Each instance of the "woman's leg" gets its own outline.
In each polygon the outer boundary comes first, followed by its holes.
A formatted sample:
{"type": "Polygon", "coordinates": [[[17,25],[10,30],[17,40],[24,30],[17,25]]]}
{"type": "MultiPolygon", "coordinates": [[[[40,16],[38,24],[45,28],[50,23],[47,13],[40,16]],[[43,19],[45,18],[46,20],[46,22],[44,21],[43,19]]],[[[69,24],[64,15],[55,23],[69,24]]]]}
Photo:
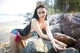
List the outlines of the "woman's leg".
{"type": "Polygon", "coordinates": [[[20,34],[20,38],[19,45],[20,43],[20,48],[25,48],[26,46],[26,45],[25,41],[32,36],[30,32],[29,34],[25,36],[21,36],[20,34]]]}
{"type": "Polygon", "coordinates": [[[19,44],[20,43],[16,43],[15,40],[16,35],[12,33],[10,33],[10,45],[13,53],[20,53],[20,52],[19,49],[20,51],[19,44]]]}

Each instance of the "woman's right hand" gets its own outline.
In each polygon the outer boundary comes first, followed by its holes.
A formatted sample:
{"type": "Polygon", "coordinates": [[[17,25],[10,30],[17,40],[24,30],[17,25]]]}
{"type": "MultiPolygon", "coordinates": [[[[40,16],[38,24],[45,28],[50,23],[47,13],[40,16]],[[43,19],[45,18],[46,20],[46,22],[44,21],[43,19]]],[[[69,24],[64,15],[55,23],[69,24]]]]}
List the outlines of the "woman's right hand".
{"type": "Polygon", "coordinates": [[[54,47],[55,51],[60,50],[65,50],[66,48],[66,46],[55,43],[54,45],[53,43],[53,49],[54,47]]]}
{"type": "Polygon", "coordinates": [[[61,45],[57,44],[53,44],[53,49],[54,47],[55,51],[60,50],[65,50],[66,49],[65,45],[63,48],[61,45]]]}

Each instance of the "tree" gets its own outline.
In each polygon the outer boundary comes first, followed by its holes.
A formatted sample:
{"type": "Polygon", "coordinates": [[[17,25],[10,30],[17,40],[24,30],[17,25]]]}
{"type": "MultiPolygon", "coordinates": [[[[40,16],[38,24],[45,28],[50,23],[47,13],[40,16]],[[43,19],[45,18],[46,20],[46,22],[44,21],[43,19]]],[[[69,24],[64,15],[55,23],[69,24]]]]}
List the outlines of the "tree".
{"type": "Polygon", "coordinates": [[[25,20],[28,21],[32,18],[32,13],[31,12],[28,12],[23,16],[28,19],[25,20]]]}
{"type": "Polygon", "coordinates": [[[54,12],[54,7],[53,9],[54,6],[53,1],[55,0],[45,0],[44,2],[46,7],[48,11],[48,14],[53,14],[54,12]]]}
{"type": "Polygon", "coordinates": [[[55,10],[58,9],[62,12],[64,11],[65,8],[66,10],[66,6],[69,5],[69,7],[67,11],[68,12],[76,11],[80,11],[80,1],[78,0],[55,0],[54,8],[55,10]]]}

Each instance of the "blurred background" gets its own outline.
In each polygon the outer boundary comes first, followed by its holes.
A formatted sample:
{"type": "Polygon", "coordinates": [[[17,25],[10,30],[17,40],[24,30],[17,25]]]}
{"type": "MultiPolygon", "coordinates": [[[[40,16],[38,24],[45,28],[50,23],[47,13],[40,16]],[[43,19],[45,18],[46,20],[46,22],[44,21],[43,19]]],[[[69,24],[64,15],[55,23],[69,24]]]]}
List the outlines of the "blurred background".
{"type": "Polygon", "coordinates": [[[29,0],[0,0],[0,24],[1,22],[12,21],[17,21],[26,20],[24,19],[29,20],[31,18],[34,12],[34,10],[36,6],[37,5],[42,2],[43,2],[46,7],[48,11],[48,13],[49,15],[57,13],[61,13],[65,11],[68,12],[69,13],[75,11],[75,12],[79,12],[80,10],[80,1],[78,0],[33,0],[35,1],[29,0]],[[67,8],[67,11],[66,10],[67,8]]]}

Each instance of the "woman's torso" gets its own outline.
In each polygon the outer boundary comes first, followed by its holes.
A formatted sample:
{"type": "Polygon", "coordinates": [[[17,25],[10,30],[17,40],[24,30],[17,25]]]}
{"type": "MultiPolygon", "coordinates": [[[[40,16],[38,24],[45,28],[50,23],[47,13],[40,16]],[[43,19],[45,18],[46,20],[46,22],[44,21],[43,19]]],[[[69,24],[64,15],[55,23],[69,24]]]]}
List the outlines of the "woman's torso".
{"type": "MultiPolygon", "coordinates": [[[[45,29],[45,25],[43,21],[43,23],[39,23],[38,21],[38,25],[42,31],[42,29],[45,29]]],[[[30,32],[36,31],[35,30],[31,24],[31,28],[30,32]]]]}
{"type": "MultiPolygon", "coordinates": [[[[36,31],[33,27],[31,23],[31,28],[29,34],[28,34],[24,36],[20,35],[20,36],[22,39],[26,39],[30,37],[35,36],[33,35],[38,33],[36,31]]],[[[44,29],[45,29],[45,23],[39,23],[38,21],[38,25],[43,32],[46,33],[44,29]]],[[[27,30],[27,29],[26,28],[26,30],[27,30]]],[[[25,30],[25,32],[26,32],[26,31],[25,30]]]]}

